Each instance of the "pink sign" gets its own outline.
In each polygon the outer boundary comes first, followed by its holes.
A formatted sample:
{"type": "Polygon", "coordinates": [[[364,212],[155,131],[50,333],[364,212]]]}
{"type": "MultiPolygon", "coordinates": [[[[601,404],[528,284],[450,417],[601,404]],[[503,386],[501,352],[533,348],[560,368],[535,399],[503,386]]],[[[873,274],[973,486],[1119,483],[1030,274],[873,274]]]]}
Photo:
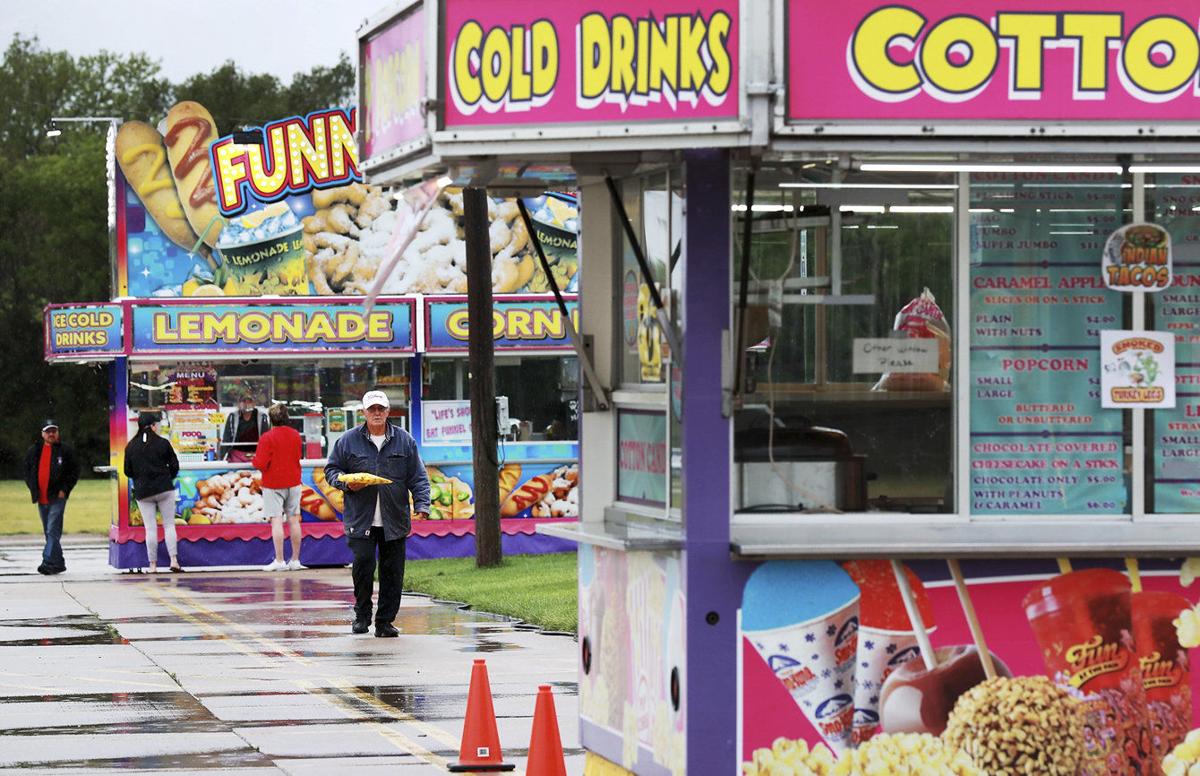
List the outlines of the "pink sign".
{"type": "Polygon", "coordinates": [[[619,122],[623,125],[641,122],[736,119],[739,114],[738,0],[658,0],[651,4],[620,0],[566,0],[555,3],[531,3],[526,0],[494,0],[485,4],[469,0],[445,0],[444,50],[445,128],[619,122]]]}
{"type": "Polygon", "coordinates": [[[363,103],[360,113],[363,124],[364,141],[362,150],[364,159],[375,157],[419,139],[426,132],[423,106],[425,99],[425,57],[424,48],[425,18],[424,7],[420,7],[392,22],[385,28],[360,44],[363,72],[363,103]]]}
{"type": "Polygon", "coordinates": [[[911,0],[899,4],[880,0],[840,0],[836,2],[788,0],[788,119],[792,122],[827,121],[1097,121],[1141,122],[1171,120],[1195,121],[1200,115],[1200,43],[1197,32],[1199,12],[1194,3],[1132,3],[1119,0],[998,0],[965,4],[951,0],[911,0]]]}

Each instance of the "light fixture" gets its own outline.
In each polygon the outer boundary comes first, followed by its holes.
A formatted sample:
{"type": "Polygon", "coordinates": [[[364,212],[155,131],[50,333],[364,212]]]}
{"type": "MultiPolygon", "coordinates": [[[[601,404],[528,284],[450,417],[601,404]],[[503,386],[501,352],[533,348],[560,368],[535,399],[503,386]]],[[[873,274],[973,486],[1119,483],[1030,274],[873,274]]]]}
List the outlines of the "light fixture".
{"type": "Polygon", "coordinates": [[[885,206],[881,205],[841,205],[838,211],[845,213],[870,213],[883,214],[886,210],[885,206]]]}
{"type": "Polygon", "coordinates": [[[62,130],[58,126],[56,121],[52,119],[48,125],[45,133],[46,137],[51,138],[60,136],[62,134],[62,130]]]}
{"type": "Polygon", "coordinates": [[[912,214],[929,213],[953,213],[955,208],[951,205],[894,205],[889,208],[889,212],[894,213],[908,213],[912,214]]]}
{"type": "Polygon", "coordinates": [[[785,182],[778,184],[779,188],[822,189],[898,189],[937,190],[954,190],[958,188],[957,184],[892,183],[856,183],[834,182],[811,183],[805,182],[785,182]]]}
{"type": "MultiPolygon", "coordinates": [[[[752,206],[752,211],[758,213],[767,213],[790,212],[794,212],[794,206],[790,205],[770,205],[756,204],[752,206]]],[[[731,211],[736,212],[746,212],[746,205],[742,204],[735,204],[731,206],[731,211]]]]}
{"type": "Polygon", "coordinates": [[[1162,173],[1193,174],[1200,173],[1200,165],[1164,164],[1133,164],[1128,167],[1129,173],[1162,173]]]}
{"type": "Polygon", "coordinates": [[[868,172],[904,172],[957,173],[961,172],[974,173],[1087,173],[1106,174],[1122,174],[1123,168],[1119,165],[1023,164],[974,163],[960,162],[915,163],[865,162],[860,164],[859,169],[868,172]]]}

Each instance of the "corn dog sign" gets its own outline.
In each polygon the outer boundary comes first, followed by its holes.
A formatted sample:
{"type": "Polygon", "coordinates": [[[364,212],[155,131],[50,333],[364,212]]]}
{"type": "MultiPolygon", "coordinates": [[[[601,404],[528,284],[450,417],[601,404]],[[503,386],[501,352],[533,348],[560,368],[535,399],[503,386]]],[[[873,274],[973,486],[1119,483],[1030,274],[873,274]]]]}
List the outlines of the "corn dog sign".
{"type": "MultiPolygon", "coordinates": [[[[569,296],[565,299],[570,321],[563,315],[554,301],[543,298],[509,299],[495,301],[493,307],[493,335],[496,348],[505,350],[526,349],[570,349],[571,345],[566,327],[570,325],[578,328],[578,305],[575,296],[569,296]]],[[[464,296],[451,299],[426,301],[426,346],[429,351],[466,351],[469,333],[467,304],[464,296]]]]}
{"type": "Polygon", "coordinates": [[[482,3],[464,0],[447,0],[445,7],[443,80],[446,97],[443,120],[446,129],[460,127],[619,121],[626,124],[645,121],[735,119],[739,116],[739,3],[734,0],[663,0],[649,4],[631,2],[535,4],[510,0],[482,3]]]}
{"type": "Polygon", "coordinates": [[[1113,0],[1020,0],[963,4],[944,0],[845,0],[835,3],[789,0],[787,7],[787,119],[793,123],[837,121],[980,121],[1125,122],[1194,121],[1200,106],[1200,21],[1191,2],[1124,3],[1113,0]]]}

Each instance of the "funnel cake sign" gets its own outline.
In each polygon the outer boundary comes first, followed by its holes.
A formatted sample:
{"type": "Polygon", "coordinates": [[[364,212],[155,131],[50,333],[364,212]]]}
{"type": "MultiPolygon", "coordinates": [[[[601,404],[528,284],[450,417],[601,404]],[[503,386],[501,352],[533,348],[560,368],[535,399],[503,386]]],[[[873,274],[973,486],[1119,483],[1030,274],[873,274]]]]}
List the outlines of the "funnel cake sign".
{"type": "Polygon", "coordinates": [[[1200,33],[1193,3],[1122,3],[1111,0],[1078,0],[1069,4],[1048,0],[1018,0],[997,4],[920,0],[896,3],[868,0],[820,3],[791,0],[788,5],[788,117],[790,121],[837,120],[1113,121],[1194,120],[1200,113],[1200,33]],[[829,77],[812,78],[817,71],[829,77]]]}
{"type": "Polygon", "coordinates": [[[565,3],[540,5],[504,0],[488,3],[449,0],[445,3],[444,50],[445,127],[558,124],[604,121],[635,122],[639,121],[735,119],[739,115],[738,72],[738,3],[734,0],[687,2],[668,0],[651,5],[619,1],[601,4],[565,3]]]}

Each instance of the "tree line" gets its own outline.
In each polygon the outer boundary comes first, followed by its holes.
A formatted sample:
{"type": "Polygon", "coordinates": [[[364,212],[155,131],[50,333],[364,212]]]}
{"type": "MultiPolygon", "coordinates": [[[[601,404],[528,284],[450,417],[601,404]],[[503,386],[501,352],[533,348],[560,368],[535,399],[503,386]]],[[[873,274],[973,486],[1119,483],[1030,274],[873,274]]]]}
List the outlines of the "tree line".
{"type": "Polygon", "coordinates": [[[327,107],[352,105],[355,101],[354,67],[345,52],[334,64],[295,74],[288,84],[269,74],[245,73],[232,61],[174,84],[162,76],[160,64],[143,53],[123,54],[108,52],[78,57],[44,48],[37,39],[16,35],[0,60],[0,235],[0,363],[3,367],[0,403],[0,478],[20,477],[24,450],[37,438],[42,418],[53,417],[61,424],[65,440],[77,449],[86,472],[109,461],[108,395],[110,374],[106,366],[48,365],[43,358],[43,308],[49,303],[108,301],[114,292],[109,249],[105,140],[108,123],[62,125],[62,134],[52,138],[45,134],[52,116],[111,116],[157,124],[173,103],[186,99],[200,102],[211,112],[221,133],[327,107]]]}

